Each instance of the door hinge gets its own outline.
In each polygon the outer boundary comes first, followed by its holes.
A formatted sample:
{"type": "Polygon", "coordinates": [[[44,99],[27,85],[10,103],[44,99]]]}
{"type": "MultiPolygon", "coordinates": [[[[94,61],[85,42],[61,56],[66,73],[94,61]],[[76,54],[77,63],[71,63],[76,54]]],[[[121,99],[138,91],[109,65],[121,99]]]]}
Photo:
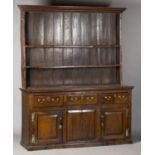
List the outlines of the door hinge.
{"type": "Polygon", "coordinates": [[[101,126],[103,129],[104,125],[104,122],[101,122],[101,126]]]}
{"type": "Polygon", "coordinates": [[[129,135],[129,129],[127,128],[125,134],[127,138],[129,135]]]}
{"type": "Polygon", "coordinates": [[[35,119],[35,112],[33,112],[31,116],[31,119],[33,123],[35,119]]]}
{"type": "Polygon", "coordinates": [[[33,133],[32,136],[31,143],[34,144],[36,143],[35,136],[33,133]]]}

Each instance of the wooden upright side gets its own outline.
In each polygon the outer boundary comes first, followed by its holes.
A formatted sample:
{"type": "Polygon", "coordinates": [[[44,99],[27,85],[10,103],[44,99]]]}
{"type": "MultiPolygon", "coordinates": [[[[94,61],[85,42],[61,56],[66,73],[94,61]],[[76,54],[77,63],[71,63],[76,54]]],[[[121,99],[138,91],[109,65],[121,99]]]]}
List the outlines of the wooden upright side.
{"type": "Polygon", "coordinates": [[[20,20],[21,24],[21,65],[22,79],[22,88],[26,88],[26,57],[25,42],[26,42],[25,39],[26,38],[25,33],[25,18],[26,14],[22,9],[21,14],[21,20],[20,18],[21,22],[20,20]]]}

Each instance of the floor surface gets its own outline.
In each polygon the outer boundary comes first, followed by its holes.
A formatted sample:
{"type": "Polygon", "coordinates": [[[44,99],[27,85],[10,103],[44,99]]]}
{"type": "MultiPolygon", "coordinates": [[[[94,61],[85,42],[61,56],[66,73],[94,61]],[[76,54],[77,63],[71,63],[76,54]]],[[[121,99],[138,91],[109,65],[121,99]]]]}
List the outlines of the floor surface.
{"type": "Polygon", "coordinates": [[[140,142],[136,142],[132,144],[114,145],[108,146],[90,147],[74,148],[56,149],[45,150],[33,151],[28,151],[20,145],[20,140],[19,136],[14,136],[14,154],[12,155],[140,155],[141,153],[141,144],[140,142]]]}

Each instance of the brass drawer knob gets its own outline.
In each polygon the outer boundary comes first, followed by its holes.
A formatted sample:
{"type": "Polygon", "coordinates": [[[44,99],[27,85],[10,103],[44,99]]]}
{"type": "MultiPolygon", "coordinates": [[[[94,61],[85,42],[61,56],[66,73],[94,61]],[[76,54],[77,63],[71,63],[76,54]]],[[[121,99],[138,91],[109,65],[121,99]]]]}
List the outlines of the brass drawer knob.
{"type": "Polygon", "coordinates": [[[94,98],[95,97],[91,97],[92,101],[94,98]]]}
{"type": "Polygon", "coordinates": [[[103,97],[106,99],[107,99],[107,96],[103,97]]]}
{"type": "Polygon", "coordinates": [[[85,99],[90,101],[94,99],[94,97],[85,97],[87,98],[85,99]]]}
{"type": "Polygon", "coordinates": [[[52,97],[51,101],[55,101],[54,97],[53,99],[52,97]]]}
{"type": "Polygon", "coordinates": [[[70,99],[71,101],[75,101],[79,98],[75,97],[71,97],[70,99]]]}
{"type": "Polygon", "coordinates": [[[87,100],[91,100],[91,97],[86,97],[87,100]]]}
{"type": "Polygon", "coordinates": [[[73,98],[71,96],[70,100],[73,101],[73,98]]]}

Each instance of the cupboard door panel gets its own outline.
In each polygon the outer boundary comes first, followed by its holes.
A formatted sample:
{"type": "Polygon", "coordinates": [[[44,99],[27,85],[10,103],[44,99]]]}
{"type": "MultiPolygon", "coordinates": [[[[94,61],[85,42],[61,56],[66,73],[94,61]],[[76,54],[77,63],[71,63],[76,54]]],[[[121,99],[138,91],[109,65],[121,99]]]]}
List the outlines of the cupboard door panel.
{"type": "Polygon", "coordinates": [[[46,144],[51,143],[61,143],[62,139],[62,113],[60,112],[37,112],[35,113],[34,128],[34,134],[36,141],[36,143],[42,143],[46,144]]]}
{"type": "Polygon", "coordinates": [[[86,109],[82,110],[68,110],[67,113],[67,126],[66,124],[67,132],[67,141],[81,141],[94,140],[96,137],[96,111],[93,109],[86,109]]]}
{"type": "Polygon", "coordinates": [[[47,139],[56,138],[57,136],[57,125],[58,127],[57,122],[58,124],[57,120],[57,116],[54,116],[54,115],[50,117],[48,115],[44,115],[42,116],[38,116],[38,139],[47,139]]]}
{"type": "Polygon", "coordinates": [[[109,110],[104,110],[101,115],[101,131],[102,139],[118,139],[125,138],[126,134],[127,126],[127,119],[126,110],[124,109],[107,109],[109,110]]]}
{"type": "Polygon", "coordinates": [[[80,140],[82,136],[81,125],[81,113],[77,113],[79,112],[75,113],[74,111],[68,111],[67,116],[67,140],[69,141],[76,140],[80,140]]]}
{"type": "Polygon", "coordinates": [[[82,120],[83,118],[82,127],[83,139],[94,139],[95,137],[95,125],[96,127],[95,120],[95,113],[93,112],[87,112],[84,114],[82,120]]]}

